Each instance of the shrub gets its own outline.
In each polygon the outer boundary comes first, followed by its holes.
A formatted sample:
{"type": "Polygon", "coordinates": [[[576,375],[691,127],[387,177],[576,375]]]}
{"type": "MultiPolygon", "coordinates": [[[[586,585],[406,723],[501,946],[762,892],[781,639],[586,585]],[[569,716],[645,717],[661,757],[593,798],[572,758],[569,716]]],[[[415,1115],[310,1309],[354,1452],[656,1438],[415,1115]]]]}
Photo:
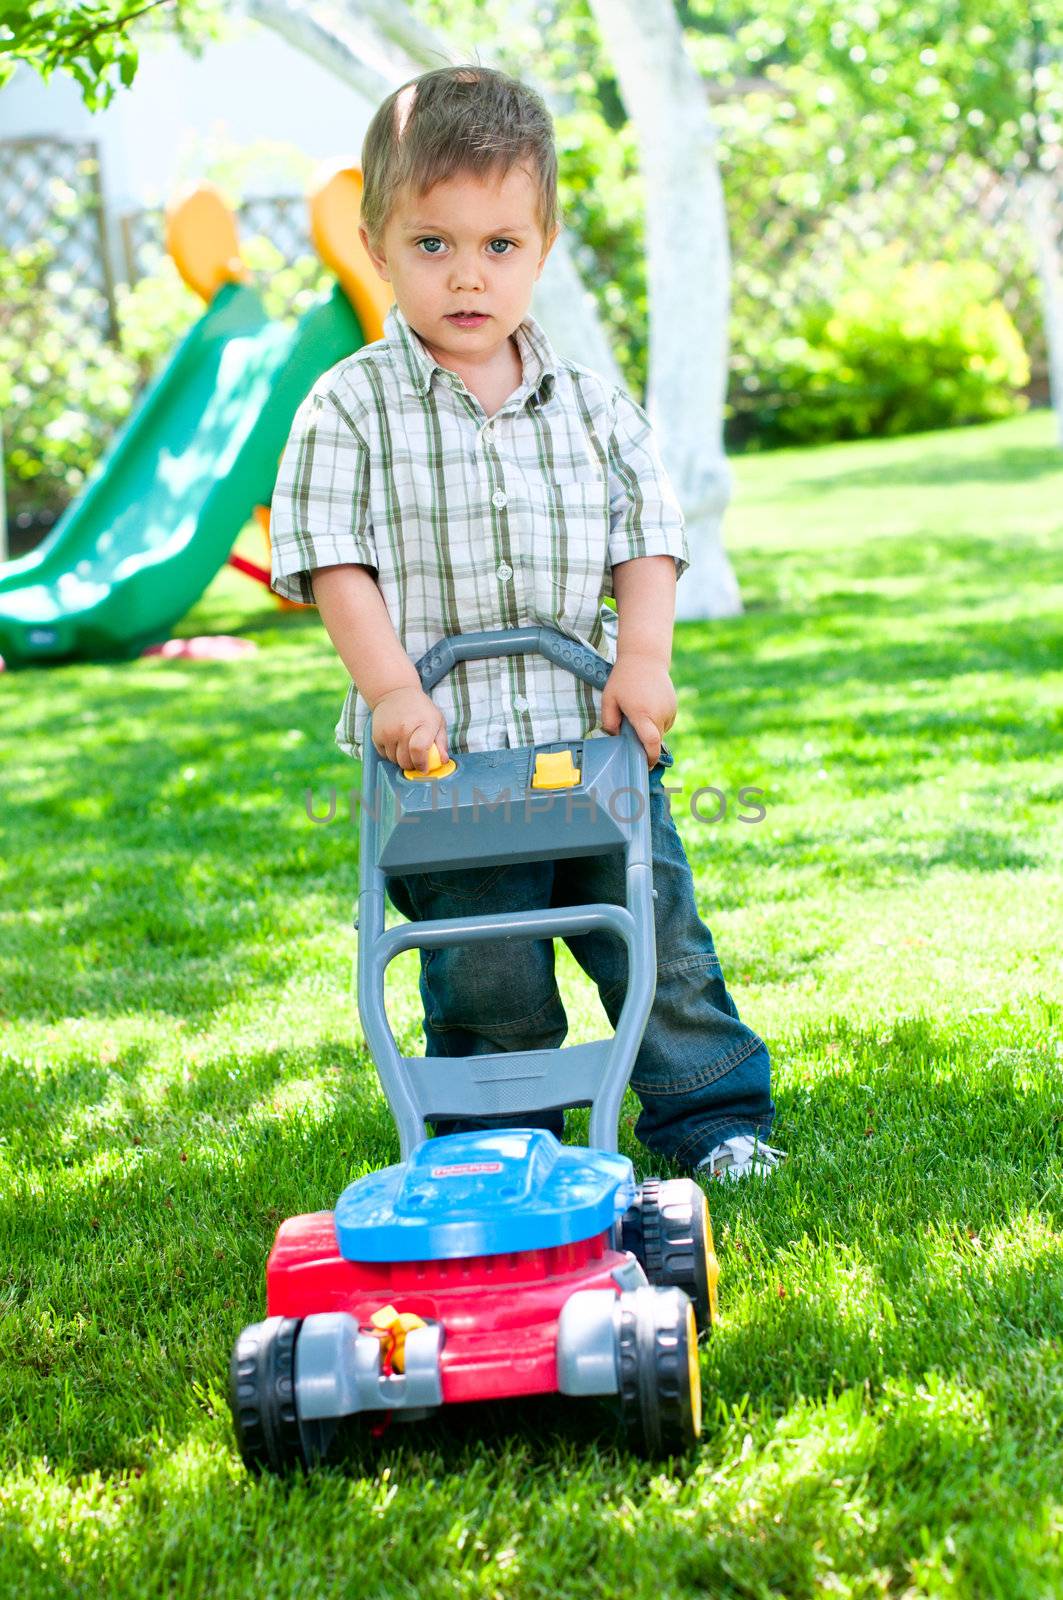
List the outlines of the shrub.
{"type": "Polygon", "coordinates": [[[136,364],[138,388],[143,388],[160,372],[168,359],[203,311],[203,302],[181,279],[172,261],[160,251],[152,270],[133,284],[118,283],[115,292],[116,310],[121,348],[136,364]]]}
{"type": "Polygon", "coordinates": [[[732,442],[809,443],[879,435],[893,435],[1001,418],[1025,408],[1019,391],[1029,380],[1029,365],[1020,336],[1003,303],[992,296],[996,278],[988,265],[974,261],[901,264],[896,247],[887,247],[849,262],[834,300],[824,298],[797,311],[792,329],[739,330],[730,408],[732,442]]]}
{"type": "Polygon", "coordinates": [[[76,287],[69,273],[54,269],[54,250],[46,242],[0,255],[0,408],[4,417],[5,472],[9,515],[61,508],[78,489],[128,411],[137,376],[136,364],[92,325],[91,317],[96,298],[91,291],[76,287]]]}
{"type": "MultiPolygon", "coordinates": [[[[132,286],[117,285],[116,306],[121,348],[117,348],[92,323],[98,299],[92,291],[76,288],[69,273],[56,268],[54,248],[45,243],[0,255],[0,407],[4,422],[4,458],[8,514],[13,524],[56,516],[78,492],[115,435],[134,410],[141,392],[155,378],[205,307],[184,284],[169,258],[161,255],[155,271],[132,286]]],[[[290,321],[324,290],[329,276],[316,260],[303,258],[289,266],[269,240],[256,236],[244,242],[243,251],[270,317],[290,321]]]]}

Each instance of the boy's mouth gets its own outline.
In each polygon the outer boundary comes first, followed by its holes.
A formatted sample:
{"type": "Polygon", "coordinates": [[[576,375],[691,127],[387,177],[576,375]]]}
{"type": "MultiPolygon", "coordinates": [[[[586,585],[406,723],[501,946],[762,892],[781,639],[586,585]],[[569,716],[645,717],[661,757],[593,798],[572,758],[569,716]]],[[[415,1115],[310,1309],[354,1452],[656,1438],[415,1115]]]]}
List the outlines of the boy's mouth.
{"type": "Polygon", "coordinates": [[[447,315],[445,319],[457,326],[464,327],[478,327],[489,318],[487,314],[477,313],[453,313],[447,315]]]}

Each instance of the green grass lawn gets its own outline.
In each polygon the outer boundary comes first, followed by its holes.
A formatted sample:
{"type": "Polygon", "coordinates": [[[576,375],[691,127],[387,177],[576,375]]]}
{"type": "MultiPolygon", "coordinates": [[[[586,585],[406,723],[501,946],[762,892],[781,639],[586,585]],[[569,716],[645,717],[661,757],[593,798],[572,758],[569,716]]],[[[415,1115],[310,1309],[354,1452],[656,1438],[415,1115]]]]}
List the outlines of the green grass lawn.
{"type": "MultiPolygon", "coordinates": [[[[278,1218],[331,1205],[342,1185],[398,1150],[351,998],[357,836],[343,809],[359,771],[331,743],[346,680],[314,612],[281,615],[245,579],[223,572],[180,631],[241,630],[258,640],[254,659],[224,664],[143,661],[0,676],[2,859],[0,863],[0,1593],[34,1596],[663,1596],[976,1596],[1044,1600],[1063,1589],[1063,1317],[1060,927],[1063,462],[1044,412],[989,428],[739,460],[728,538],[748,608],[739,620],[677,627],[673,785],[722,789],[729,814],[713,826],[672,802],[736,1002],[773,1047],[784,1171],[770,1184],[713,1190],[724,1318],[702,1355],[707,1424],[698,1456],[674,1471],[633,1461],[581,1414],[529,1406],[391,1434],[377,1461],[286,1483],[248,1480],[233,1449],[224,1389],[234,1335],[263,1314],[263,1264],[278,1218]],[[306,820],[305,790],[322,804],[335,785],[341,816],[329,827],[306,820]],[[741,787],[763,789],[764,821],[739,822],[741,787]]],[[[413,951],[390,969],[388,1010],[404,1053],[423,1050],[413,951]]],[[[597,997],[566,950],[559,965],[574,1041],[607,1031],[597,997]]]]}

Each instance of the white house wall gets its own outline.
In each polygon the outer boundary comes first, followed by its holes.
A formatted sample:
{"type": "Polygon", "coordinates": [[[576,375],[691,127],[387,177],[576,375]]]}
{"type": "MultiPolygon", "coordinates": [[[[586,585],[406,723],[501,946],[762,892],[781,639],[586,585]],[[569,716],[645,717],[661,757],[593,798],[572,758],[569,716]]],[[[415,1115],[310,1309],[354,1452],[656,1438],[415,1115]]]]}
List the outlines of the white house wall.
{"type": "MultiPolygon", "coordinates": [[[[142,38],[139,70],[131,88],[119,88],[109,108],[94,114],[85,109],[75,82],[58,73],[45,83],[23,66],[0,94],[0,140],[38,136],[95,141],[99,147],[112,262],[117,276],[125,276],[116,218],[127,212],[163,204],[182,181],[201,176],[202,148],[212,139],[243,148],[264,140],[290,144],[315,161],[335,158],[358,161],[362,139],[374,107],[348,86],[248,18],[227,20],[223,37],[208,43],[198,60],[166,36],[142,38]]],[[[243,196],[301,192],[305,184],[280,153],[264,157],[240,177],[243,196]]]]}

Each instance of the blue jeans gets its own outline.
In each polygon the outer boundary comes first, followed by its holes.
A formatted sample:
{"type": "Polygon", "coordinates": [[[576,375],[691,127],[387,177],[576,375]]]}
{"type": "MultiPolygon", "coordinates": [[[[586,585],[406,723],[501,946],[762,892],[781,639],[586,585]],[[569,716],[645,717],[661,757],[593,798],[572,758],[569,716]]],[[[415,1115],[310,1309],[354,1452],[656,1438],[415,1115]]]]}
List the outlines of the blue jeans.
{"type": "MultiPolygon", "coordinates": [[[[768,1135],[774,1117],[767,1046],[741,1018],[727,989],[710,930],[698,917],[691,871],[661,783],[674,758],[666,748],[649,775],[657,968],[655,999],[629,1081],[643,1106],[635,1134],[649,1148],[691,1169],[720,1141],[741,1133],[768,1135]]],[[[420,951],[426,1055],[459,1056],[559,1047],[569,1028],[555,980],[553,940],[529,940],[515,946],[491,942],[420,951]]],[[[395,908],[412,921],[599,902],[626,903],[623,855],[615,851],[598,856],[388,876],[385,889],[395,908]]],[[[627,952],[616,933],[596,931],[565,940],[575,959],[595,982],[610,1024],[616,1026],[627,985],[627,952]]],[[[521,1117],[522,1125],[545,1126],[562,1135],[563,1112],[521,1117]]],[[[492,1123],[473,1118],[436,1124],[436,1134],[492,1123]]]]}

